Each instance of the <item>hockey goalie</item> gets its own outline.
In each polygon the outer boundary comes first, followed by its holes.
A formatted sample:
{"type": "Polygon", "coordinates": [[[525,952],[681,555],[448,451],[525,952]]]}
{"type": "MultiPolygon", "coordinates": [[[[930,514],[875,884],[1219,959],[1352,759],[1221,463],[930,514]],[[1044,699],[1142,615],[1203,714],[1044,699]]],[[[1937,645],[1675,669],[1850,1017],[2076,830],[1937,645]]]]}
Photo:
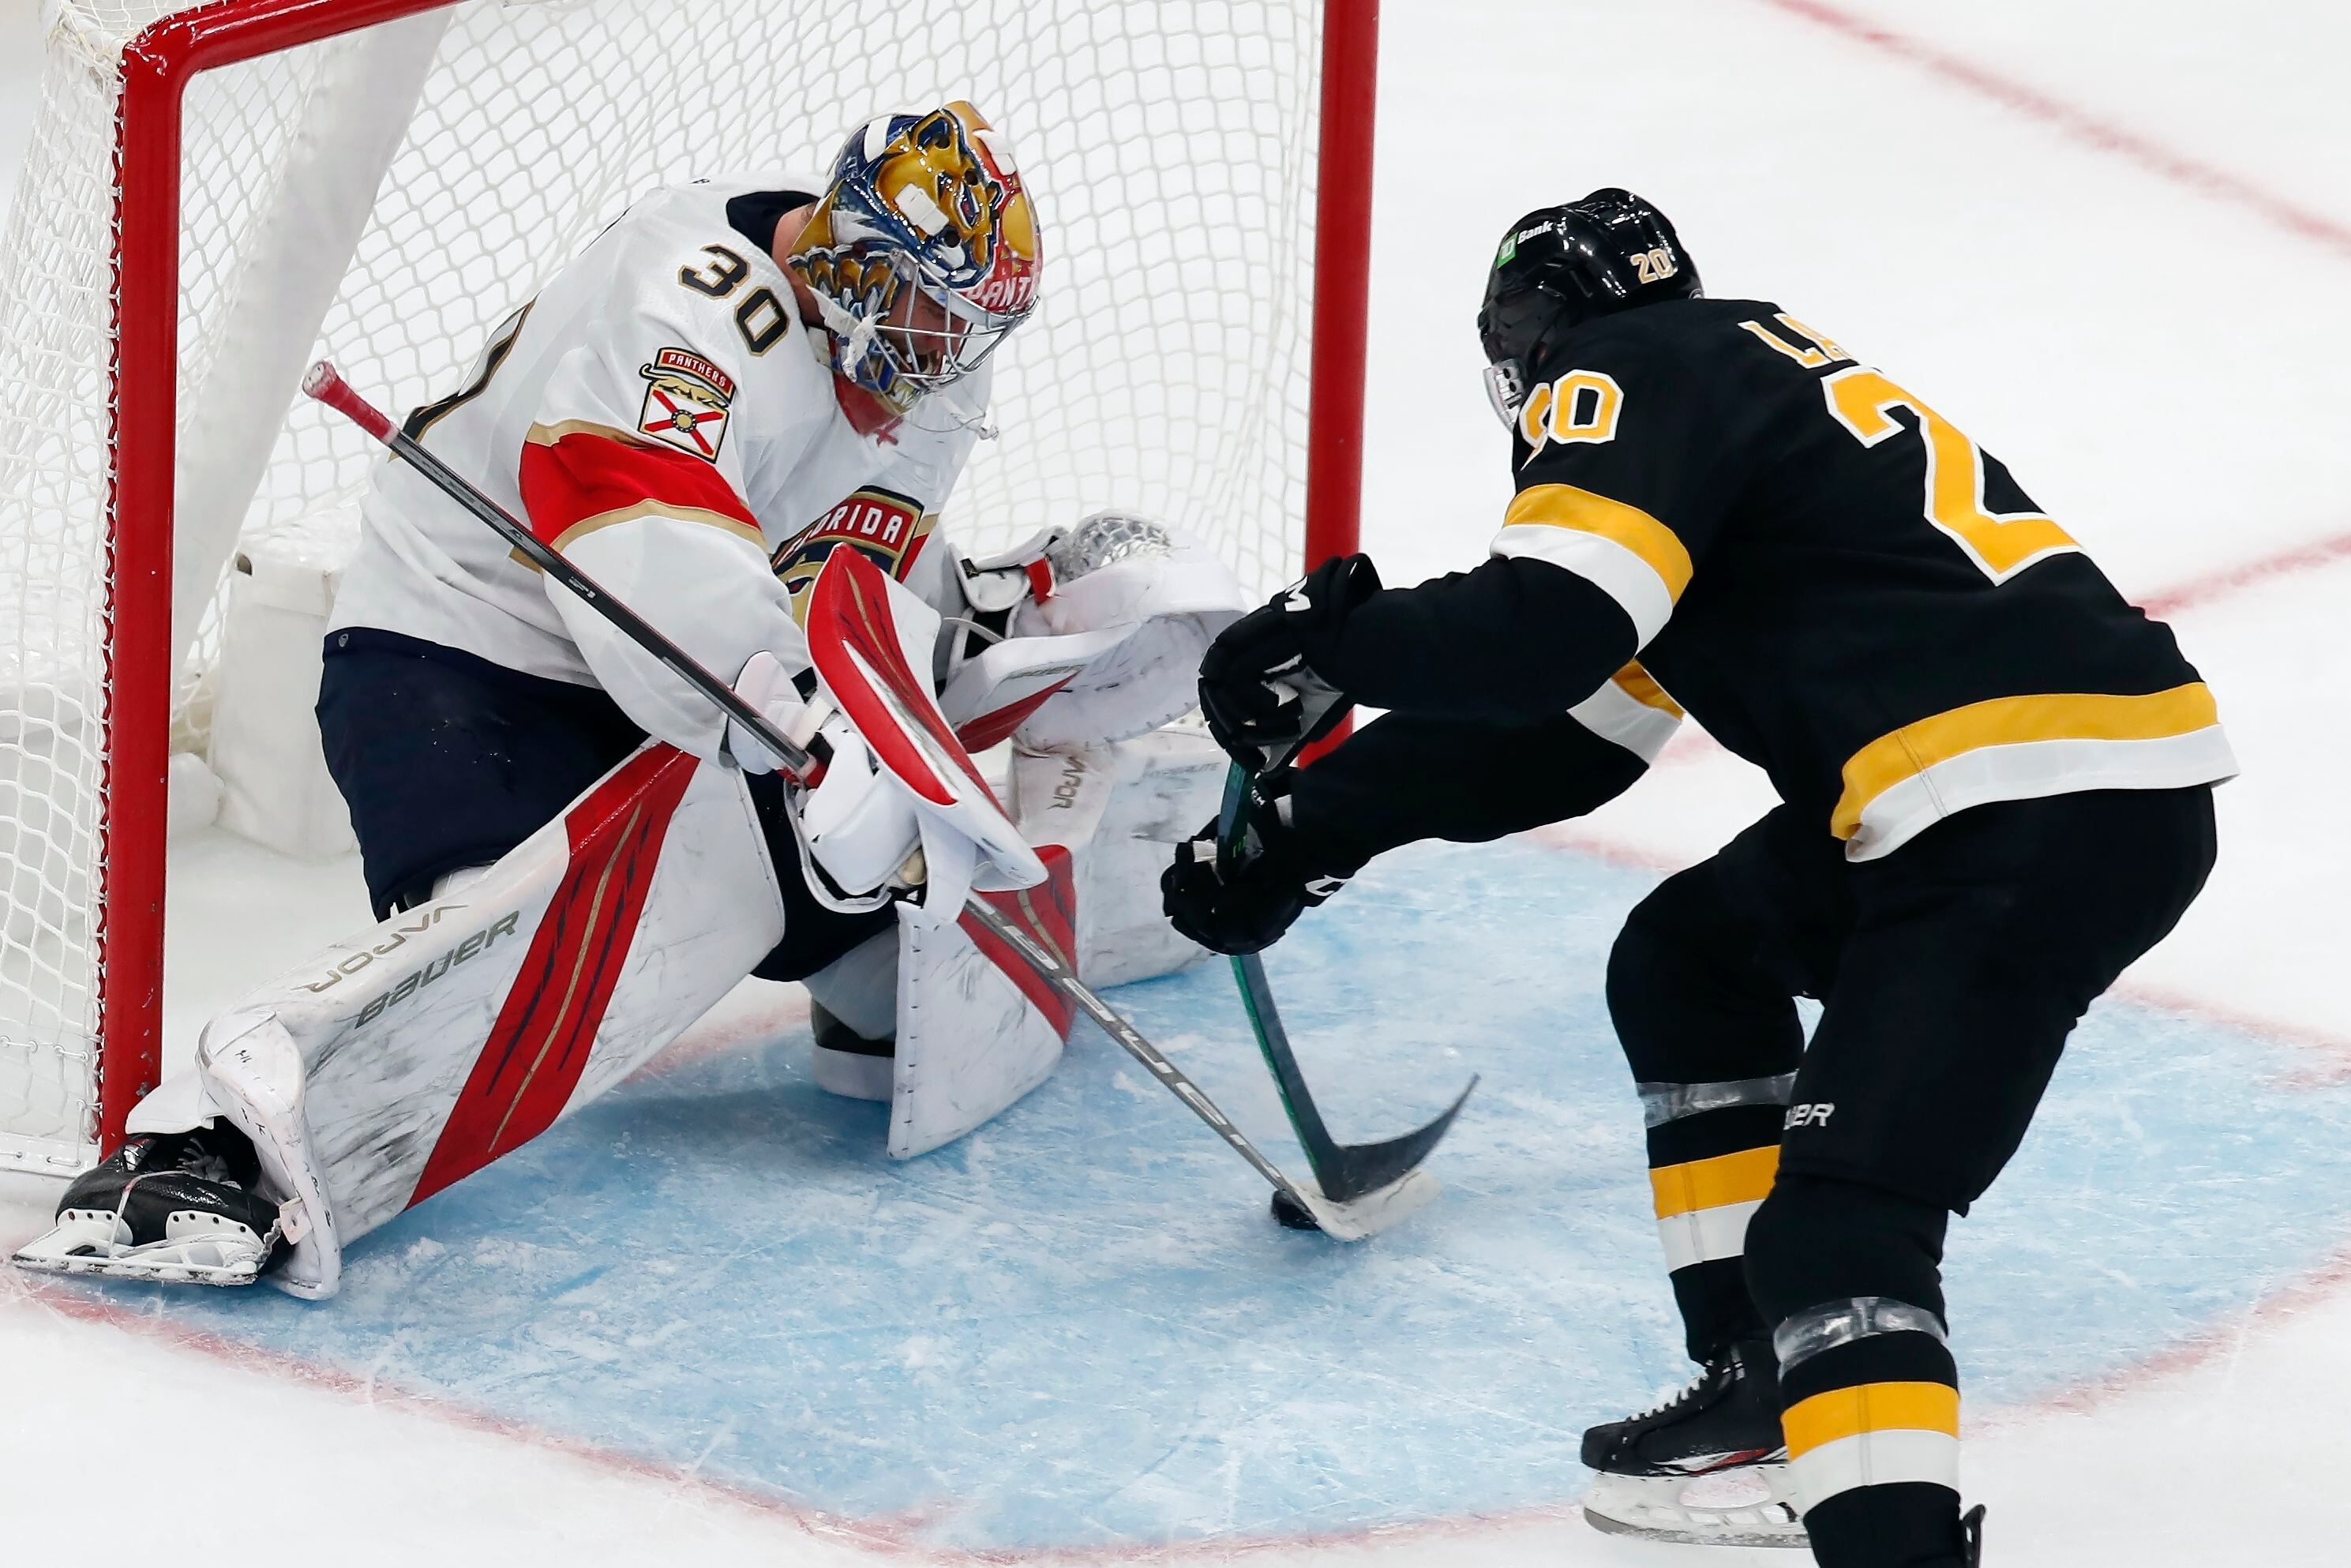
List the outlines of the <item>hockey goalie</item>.
{"type": "Polygon", "coordinates": [[[526,1142],[630,1075],[747,976],[807,983],[820,1085],[890,1104],[889,1153],[910,1157],[964,1134],[1039,1084],[1060,1059],[1071,1008],[961,909],[987,856],[908,787],[816,676],[805,622],[834,614],[829,586],[847,574],[883,591],[859,602],[967,753],[1012,741],[1008,801],[1029,886],[995,895],[998,910],[1101,984],[1165,971],[1197,955],[1151,908],[1148,836],[1200,814],[1222,771],[1213,747],[1161,728],[1190,706],[1200,653],[1243,606],[1238,582],[1202,549],[1156,521],[1109,512],[1044,528],[1027,548],[976,560],[946,539],[936,517],[987,420],[992,352],[1034,308],[1040,279],[1039,226],[1006,139],[963,101],[860,127],[824,178],[689,183],[649,193],[498,328],[464,387],[410,413],[403,429],[827,764],[808,788],[787,784],[759,741],[403,462],[378,469],[327,639],[318,713],[329,768],[350,809],[378,925],[321,953],[207,1024],[194,1062],[134,1110],[124,1144],[68,1189],[54,1228],[16,1255],[31,1268],[332,1295],[347,1244],[526,1142]]]}

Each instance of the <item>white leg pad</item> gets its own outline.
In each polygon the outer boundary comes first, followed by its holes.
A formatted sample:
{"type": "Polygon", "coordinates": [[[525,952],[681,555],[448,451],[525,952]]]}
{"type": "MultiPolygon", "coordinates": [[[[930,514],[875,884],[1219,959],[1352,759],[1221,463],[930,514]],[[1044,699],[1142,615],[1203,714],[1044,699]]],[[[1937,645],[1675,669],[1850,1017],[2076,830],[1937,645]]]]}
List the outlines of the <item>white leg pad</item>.
{"type": "Polygon", "coordinates": [[[298,1296],[327,1297],[338,1287],[341,1247],[520,1145],[621,1082],[735,986],[782,936],[784,905],[740,770],[649,743],[474,883],[325,950],[207,1024],[197,1052],[204,1092],[257,1145],[266,1190],[288,1205],[287,1260],[271,1280],[298,1296]]]}
{"type": "Polygon", "coordinates": [[[1047,754],[1013,754],[1008,785],[1016,821],[1033,844],[1061,844],[1074,856],[1077,894],[1079,971],[1092,987],[1105,988],[1176,972],[1207,957],[1206,950],[1178,935],[1162,914],[1159,881],[1178,843],[1192,837],[1218,810],[1228,760],[1206,732],[1178,725],[1112,745],[1047,754]]]}
{"type": "MultiPolygon", "coordinates": [[[[1055,754],[1013,754],[1009,786],[1015,821],[1050,869],[1047,883],[1013,893],[986,894],[998,909],[1068,957],[1092,986],[1102,987],[1166,974],[1199,960],[1204,951],[1176,934],[1160,913],[1157,877],[1178,843],[1217,812],[1226,759],[1204,733],[1172,727],[1128,741],[1055,754]]],[[[903,1159],[941,1146],[999,1113],[1042,1082],[1057,1064],[1075,1016],[1072,1005],[1009,950],[999,950],[968,918],[951,925],[915,919],[903,908],[898,940],[891,1155],[903,1159]]],[[[818,1082],[838,1092],[859,1094],[874,1062],[829,1061],[842,1053],[818,1051],[818,1082]]],[[[860,1033],[868,1032],[830,998],[854,1004],[845,982],[830,970],[810,980],[811,992],[860,1033]]]]}
{"type": "Polygon", "coordinates": [[[900,942],[894,929],[879,932],[804,981],[812,998],[855,1033],[870,1040],[884,1040],[893,1035],[896,1027],[896,972],[900,942]]]}
{"type": "MultiPolygon", "coordinates": [[[[902,904],[897,967],[897,1029],[889,1154],[910,1158],[953,1140],[992,1118],[1043,1082],[1059,1061],[1075,1015],[1074,1005],[967,915],[950,925],[918,917],[902,904]]],[[[1056,845],[1040,850],[1049,879],[1036,887],[980,895],[1042,944],[1068,956],[1074,938],[1075,898],[1070,854],[1056,845]]]]}
{"type": "Polygon", "coordinates": [[[126,1134],[183,1134],[212,1124],[222,1110],[208,1094],[202,1073],[193,1066],[167,1078],[133,1107],[125,1120],[126,1134]]]}
{"type": "MultiPolygon", "coordinates": [[[[854,1033],[870,1040],[887,1041],[895,1036],[900,935],[894,926],[866,940],[805,981],[812,999],[854,1033]]],[[[820,1041],[811,1046],[811,1065],[815,1082],[827,1092],[845,1097],[887,1103],[893,1098],[893,1063],[889,1056],[829,1049],[820,1041]]]]}

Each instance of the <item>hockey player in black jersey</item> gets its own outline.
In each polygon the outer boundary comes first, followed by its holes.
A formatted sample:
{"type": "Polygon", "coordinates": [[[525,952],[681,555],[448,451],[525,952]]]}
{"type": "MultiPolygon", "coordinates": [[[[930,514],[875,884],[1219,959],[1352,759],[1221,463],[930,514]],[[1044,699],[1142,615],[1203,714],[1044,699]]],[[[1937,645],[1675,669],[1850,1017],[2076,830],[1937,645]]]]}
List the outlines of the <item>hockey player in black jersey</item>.
{"type": "Polygon", "coordinates": [[[1523,218],[1502,242],[1479,320],[1518,491],[1484,564],[1408,590],[1383,590],[1367,559],[1333,561],[1228,630],[1204,662],[1200,694],[1213,729],[1246,762],[1297,739],[1304,692],[1392,710],[1309,768],[1261,779],[1250,808],[1256,856],[1219,866],[1210,842],[1185,845],[1164,882],[1170,915],[1208,946],[1254,951],[1376,852],[1421,837],[1479,840],[1586,812],[1631,784],[1682,710],[1771,779],[1783,802],[1705,862],[1664,881],[1627,918],[1606,973],[1607,1000],[1643,1103],[1656,1211],[1698,1381],[1665,1407],[1586,1433],[1595,1525],[1680,1540],[1809,1540],[1827,1568],[1958,1568],[1980,1554],[1980,1513],[1959,1514],[1957,1378],[1938,1270],[1944,1235],[2016,1150],[2073,1024],[2122,968],[2167,934],[2201,887],[2216,854],[2210,788],[2236,770],[2210,693],[2163,628],[2130,605],[1992,457],[1913,394],[1770,302],[1702,298],[1696,268],[1661,214],[1627,192],[1610,190],[1523,218]],[[1727,1512],[1683,1495],[1707,1471],[1743,1471],[1770,1487],[1771,1503],[1727,1512]],[[1825,1005],[1808,1047],[1792,998],[1825,1005]]]}

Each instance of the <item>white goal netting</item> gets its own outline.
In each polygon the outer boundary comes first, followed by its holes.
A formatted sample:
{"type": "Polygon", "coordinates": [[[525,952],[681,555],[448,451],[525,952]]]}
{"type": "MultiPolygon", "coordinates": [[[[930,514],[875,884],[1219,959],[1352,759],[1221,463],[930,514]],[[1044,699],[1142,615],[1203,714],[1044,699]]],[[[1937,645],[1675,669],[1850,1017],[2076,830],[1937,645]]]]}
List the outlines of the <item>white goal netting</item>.
{"type": "MultiPolygon", "coordinates": [[[[218,643],[222,580],[240,539],[278,529],[341,528],[374,455],[367,441],[294,395],[300,365],[327,351],[363,393],[398,409],[454,389],[490,329],[648,186],[693,175],[822,171],[845,131],[877,111],[968,97],[1011,137],[1040,214],[1047,263],[1040,311],[998,360],[998,441],[984,444],[946,513],[964,539],[986,547],[1107,504],[1154,511],[1220,543],[1253,589],[1270,589],[1296,567],[1303,496],[1320,0],[755,0],[740,5],[646,6],[634,0],[475,0],[195,77],[183,113],[173,639],[179,656],[171,711],[111,713],[113,726],[172,726],[176,747],[204,746],[203,677],[218,643]]],[[[111,582],[127,568],[110,516],[116,132],[122,47],[150,23],[190,6],[53,3],[39,120],[0,246],[0,1163],[70,1169],[89,1157],[102,1019],[96,963],[109,916],[97,894],[108,812],[162,812],[164,801],[106,789],[111,582]]]]}

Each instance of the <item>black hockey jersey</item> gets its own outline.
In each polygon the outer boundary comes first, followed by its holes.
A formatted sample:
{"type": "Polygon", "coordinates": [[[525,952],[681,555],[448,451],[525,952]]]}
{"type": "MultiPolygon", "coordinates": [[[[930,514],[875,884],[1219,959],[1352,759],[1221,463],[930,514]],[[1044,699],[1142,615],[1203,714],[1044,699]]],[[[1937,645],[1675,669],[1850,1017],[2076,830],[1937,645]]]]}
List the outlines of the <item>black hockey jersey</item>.
{"type": "MultiPolygon", "coordinates": [[[[1688,298],[1629,310],[1581,326],[1537,376],[1520,408],[1511,456],[1517,489],[1486,567],[1413,589],[1377,595],[1351,620],[1328,674],[1365,704],[1463,716],[1437,693],[1476,691],[1482,718],[1523,724],[1576,701],[1631,657],[1724,746],[1764,768],[1782,795],[1863,861],[1889,853],[1938,819],[1979,803],[2106,788],[2169,788],[2220,781],[2236,771],[2211,696],[2165,627],[2126,602],[2058,523],[2040,512],[2001,464],[1913,394],[1767,302],[1688,298]]],[[[1586,790],[1556,802],[1589,810],[1586,790]]]]}

